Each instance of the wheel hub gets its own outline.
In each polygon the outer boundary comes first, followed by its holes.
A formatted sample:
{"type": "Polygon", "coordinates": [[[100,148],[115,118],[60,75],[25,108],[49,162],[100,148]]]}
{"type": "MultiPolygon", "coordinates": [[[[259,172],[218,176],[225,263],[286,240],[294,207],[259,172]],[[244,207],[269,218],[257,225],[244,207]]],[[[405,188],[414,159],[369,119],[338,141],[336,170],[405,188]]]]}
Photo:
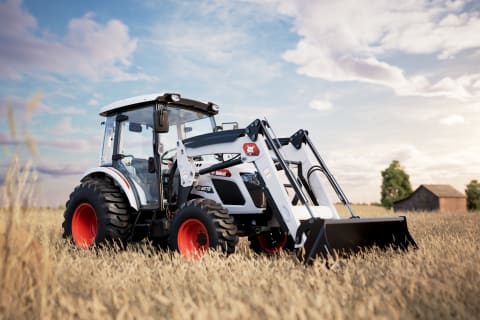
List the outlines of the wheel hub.
{"type": "Polygon", "coordinates": [[[75,210],[73,215],[72,222],[72,236],[75,243],[77,247],[85,249],[93,245],[96,237],[97,231],[97,219],[95,210],[91,204],[87,203],[81,203],[75,210]]]}
{"type": "Polygon", "coordinates": [[[263,251],[270,254],[274,254],[280,252],[286,244],[288,239],[288,235],[280,231],[272,231],[268,232],[263,232],[258,235],[258,242],[263,251]]]}
{"type": "Polygon", "coordinates": [[[205,252],[209,247],[209,241],[208,232],[206,227],[200,220],[192,218],[187,220],[182,223],[179,229],[178,234],[177,240],[178,248],[180,252],[184,257],[191,258],[198,258],[205,253],[205,252]]]}

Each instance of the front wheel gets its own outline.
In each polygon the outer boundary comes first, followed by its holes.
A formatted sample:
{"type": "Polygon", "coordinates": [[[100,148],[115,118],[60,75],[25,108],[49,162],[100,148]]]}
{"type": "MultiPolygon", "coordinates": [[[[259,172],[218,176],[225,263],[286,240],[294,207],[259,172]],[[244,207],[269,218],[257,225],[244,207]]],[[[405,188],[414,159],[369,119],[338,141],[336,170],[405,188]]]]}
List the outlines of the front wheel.
{"type": "Polygon", "coordinates": [[[185,258],[197,258],[201,256],[210,249],[220,249],[223,253],[230,254],[235,251],[235,247],[238,242],[237,228],[232,217],[228,213],[221,205],[211,200],[205,199],[194,199],[187,202],[174,216],[171,224],[169,240],[169,244],[172,249],[179,251],[185,258]]]}

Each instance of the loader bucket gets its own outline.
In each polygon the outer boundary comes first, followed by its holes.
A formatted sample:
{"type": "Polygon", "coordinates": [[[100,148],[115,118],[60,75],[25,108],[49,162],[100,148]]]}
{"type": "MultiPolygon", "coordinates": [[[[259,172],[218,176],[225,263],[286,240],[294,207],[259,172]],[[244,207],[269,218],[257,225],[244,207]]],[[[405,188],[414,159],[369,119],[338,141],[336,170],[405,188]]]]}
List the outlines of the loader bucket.
{"type": "Polygon", "coordinates": [[[406,250],[410,247],[414,248],[418,247],[410,234],[407,226],[406,217],[401,217],[372,218],[332,219],[326,219],[314,218],[303,222],[300,226],[297,233],[297,238],[305,233],[307,237],[304,247],[305,251],[304,260],[305,264],[309,263],[316,257],[328,258],[330,256],[343,255],[360,251],[366,248],[377,247],[383,249],[389,248],[406,250]]]}

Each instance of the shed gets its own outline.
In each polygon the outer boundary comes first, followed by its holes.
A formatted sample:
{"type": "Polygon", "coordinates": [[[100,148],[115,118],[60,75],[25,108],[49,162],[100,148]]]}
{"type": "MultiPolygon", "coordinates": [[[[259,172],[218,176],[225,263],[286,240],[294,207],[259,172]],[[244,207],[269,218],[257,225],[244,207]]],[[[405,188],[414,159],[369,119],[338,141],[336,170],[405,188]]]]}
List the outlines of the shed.
{"type": "Polygon", "coordinates": [[[394,202],[394,211],[431,211],[436,210],[453,212],[454,211],[466,211],[466,196],[451,186],[450,185],[436,184],[422,184],[406,198],[394,202]]]}

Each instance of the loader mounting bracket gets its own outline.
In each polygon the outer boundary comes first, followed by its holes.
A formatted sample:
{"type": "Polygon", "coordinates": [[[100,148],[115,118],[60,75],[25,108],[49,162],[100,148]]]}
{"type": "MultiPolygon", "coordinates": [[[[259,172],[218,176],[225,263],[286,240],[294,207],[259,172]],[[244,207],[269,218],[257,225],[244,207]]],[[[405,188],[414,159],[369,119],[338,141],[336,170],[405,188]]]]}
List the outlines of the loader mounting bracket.
{"type": "Polygon", "coordinates": [[[257,119],[248,125],[246,129],[246,133],[252,141],[256,141],[259,133],[262,133],[262,129],[263,129],[261,120],[257,119]]]}
{"type": "Polygon", "coordinates": [[[298,244],[301,240],[304,233],[307,238],[304,247],[305,251],[304,260],[305,265],[309,264],[316,255],[326,258],[329,256],[333,256],[335,259],[334,251],[329,242],[327,237],[326,230],[325,220],[320,218],[312,218],[305,221],[302,221],[297,231],[295,240],[298,244]]]}
{"type": "Polygon", "coordinates": [[[301,129],[300,129],[290,137],[290,141],[292,144],[297,150],[301,148],[303,143],[306,143],[306,136],[308,136],[308,131],[301,129]]]}

